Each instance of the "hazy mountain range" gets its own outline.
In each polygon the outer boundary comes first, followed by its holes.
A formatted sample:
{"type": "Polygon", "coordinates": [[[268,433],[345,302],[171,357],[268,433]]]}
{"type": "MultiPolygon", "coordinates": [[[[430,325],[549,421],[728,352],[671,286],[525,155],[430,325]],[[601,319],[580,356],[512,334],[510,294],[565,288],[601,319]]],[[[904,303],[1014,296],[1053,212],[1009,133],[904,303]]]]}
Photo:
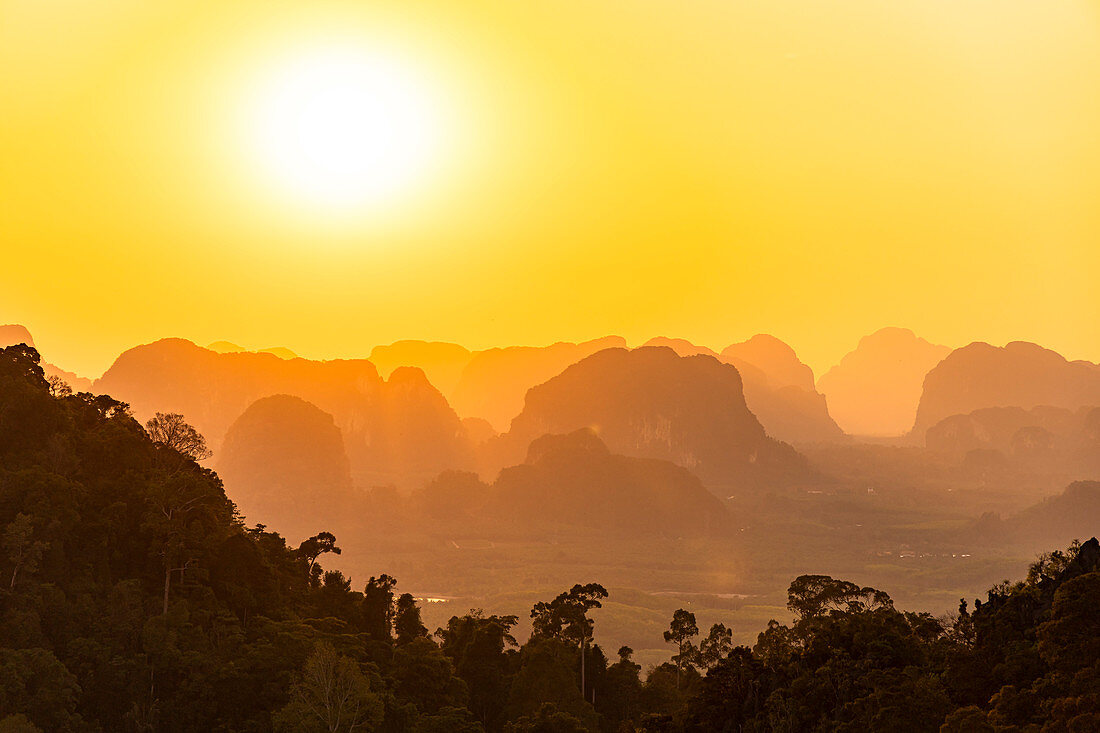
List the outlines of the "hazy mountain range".
{"type": "Polygon", "coordinates": [[[918,436],[944,418],[988,407],[1023,407],[1051,406],[1075,410],[1081,407],[1100,405],[1100,365],[1084,361],[1068,361],[1058,353],[1029,342],[1012,342],[1003,347],[996,347],[980,341],[951,352],[926,375],[913,431],[918,436]]]}
{"type": "Polygon", "coordinates": [[[612,451],[632,456],[667,460],[691,470],[716,492],[809,478],[811,473],[802,458],[791,446],[769,437],[755,415],[748,409],[739,370],[708,355],[681,357],[669,347],[644,347],[636,349],[607,349],[581,360],[550,380],[529,390],[521,413],[513,420],[511,429],[497,441],[507,464],[540,435],[569,432],[590,427],[612,451]]]}
{"type": "MultiPolygon", "coordinates": [[[[838,460],[856,466],[840,447],[862,434],[900,434],[937,455],[924,462],[948,471],[980,469],[986,480],[1000,472],[1088,479],[1095,468],[1100,425],[1100,365],[1070,361],[1037,345],[1018,342],[1000,348],[979,342],[953,351],[892,327],[870,335],[818,380],[788,344],[763,333],[717,352],[682,339],[659,337],[631,350],[620,337],[539,347],[522,346],[472,351],[455,344],[408,340],[372,349],[370,359],[308,360],[281,346],[251,351],[227,341],[204,348],[182,339],[165,339],[125,351],[95,383],[47,364],[46,370],[77,389],[106,393],[128,402],[142,421],[156,412],[179,412],[206,436],[215,453],[214,462],[243,503],[289,501],[279,513],[296,511],[294,501],[318,489],[334,497],[390,484],[405,493],[424,489],[445,471],[478,472],[485,486],[495,485],[501,470],[530,464],[529,447],[543,436],[591,431],[610,456],[661,461],[688,471],[716,496],[794,486],[809,487],[832,481],[838,460]],[[819,445],[811,462],[802,453],[811,445],[819,445]],[[310,487],[296,476],[314,476],[310,487]]],[[[34,342],[25,327],[0,326],[0,344],[34,342]]],[[[880,453],[873,459],[907,465],[913,455],[880,453]]]]}
{"type": "Polygon", "coordinates": [[[205,435],[217,453],[231,424],[256,400],[278,394],[293,395],[309,402],[331,415],[341,430],[354,477],[364,484],[422,482],[447,468],[473,467],[470,446],[459,418],[419,369],[399,368],[384,381],[371,362],[364,360],[313,361],[299,358],[285,360],[267,352],[218,353],[181,339],[166,339],[126,351],[95,384],[95,388],[129,402],[138,418],[145,419],[157,411],[181,413],[205,435]]]}

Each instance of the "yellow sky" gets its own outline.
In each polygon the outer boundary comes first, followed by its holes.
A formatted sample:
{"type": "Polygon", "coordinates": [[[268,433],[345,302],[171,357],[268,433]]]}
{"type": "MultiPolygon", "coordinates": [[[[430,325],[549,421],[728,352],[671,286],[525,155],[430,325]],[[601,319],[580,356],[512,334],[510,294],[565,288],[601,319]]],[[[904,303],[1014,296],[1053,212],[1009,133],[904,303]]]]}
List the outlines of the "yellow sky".
{"type": "Polygon", "coordinates": [[[1075,358],[1100,357],[1100,3],[1022,0],[821,0],[360,2],[0,0],[0,321],[27,324],[50,361],[94,376],[123,348],[173,334],[204,343],[222,338],[257,347],[282,344],[308,356],[365,355],[372,345],[402,338],[452,340],[474,347],[622,334],[635,343],[664,333],[719,348],[763,330],[790,342],[819,374],[872,329],[900,324],[942,344],[1033,339],[1075,358]],[[299,51],[337,42],[363,44],[414,71],[438,108],[446,147],[416,186],[381,205],[331,214],[286,198],[246,152],[256,81],[299,51]]]}

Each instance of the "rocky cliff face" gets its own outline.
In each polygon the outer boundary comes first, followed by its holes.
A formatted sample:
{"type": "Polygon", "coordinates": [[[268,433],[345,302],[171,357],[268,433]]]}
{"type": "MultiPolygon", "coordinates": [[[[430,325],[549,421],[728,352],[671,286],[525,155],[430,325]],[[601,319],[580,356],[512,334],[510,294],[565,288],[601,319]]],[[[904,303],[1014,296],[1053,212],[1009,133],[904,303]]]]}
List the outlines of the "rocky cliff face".
{"type": "Polygon", "coordinates": [[[933,344],[903,328],[884,328],[861,339],[856,349],[844,356],[842,360],[818,379],[817,388],[828,400],[830,414],[847,433],[859,435],[896,436],[906,434],[913,427],[925,375],[951,351],[949,347],[933,344]]]}
{"type": "Polygon", "coordinates": [[[1014,342],[999,348],[981,341],[953,351],[926,375],[913,431],[915,437],[922,438],[929,428],[948,417],[990,407],[1019,407],[1028,409],[1039,406],[1061,407],[1073,410],[1088,406],[1100,406],[1100,365],[1082,361],[1070,362],[1055,352],[1027,342],[1014,342]]]}
{"type": "Polygon", "coordinates": [[[810,474],[802,457],[794,449],[767,436],[761,424],[747,408],[738,369],[708,356],[679,357],[670,347],[646,347],[633,350],[608,349],[588,357],[527,393],[524,409],[498,444],[503,449],[497,457],[499,465],[508,465],[523,454],[532,440],[549,433],[566,433],[590,427],[612,451],[629,456],[667,460],[693,471],[715,492],[805,480],[810,474]]]}

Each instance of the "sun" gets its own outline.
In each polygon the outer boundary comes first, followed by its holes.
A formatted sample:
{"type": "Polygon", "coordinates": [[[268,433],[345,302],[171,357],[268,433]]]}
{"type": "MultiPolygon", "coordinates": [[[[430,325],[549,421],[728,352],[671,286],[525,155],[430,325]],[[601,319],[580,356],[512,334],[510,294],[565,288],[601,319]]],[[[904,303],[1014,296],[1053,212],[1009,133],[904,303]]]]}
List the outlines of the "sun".
{"type": "Polygon", "coordinates": [[[415,187],[426,176],[438,156],[441,137],[441,115],[424,80],[398,60],[356,45],[308,50],[293,55],[267,71],[253,100],[247,141],[265,179],[299,202],[332,210],[356,209],[385,203],[415,187]]]}

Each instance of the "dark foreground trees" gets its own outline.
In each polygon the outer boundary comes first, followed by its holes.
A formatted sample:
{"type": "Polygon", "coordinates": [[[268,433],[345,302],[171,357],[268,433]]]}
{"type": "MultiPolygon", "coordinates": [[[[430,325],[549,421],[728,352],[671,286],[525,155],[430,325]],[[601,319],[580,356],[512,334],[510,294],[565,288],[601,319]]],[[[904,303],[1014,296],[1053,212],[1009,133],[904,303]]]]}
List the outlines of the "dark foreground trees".
{"type": "Polygon", "coordinates": [[[531,609],[535,632],[521,647],[513,633],[519,618],[470,612],[429,635],[413,596],[398,593],[396,579],[384,574],[357,583],[319,561],[338,550],[335,537],[322,531],[295,548],[266,527],[245,527],[215,475],[166,441],[155,442],[123,404],[104,396],[50,389],[32,348],[0,349],[0,731],[391,731],[398,733],[497,731],[936,731],[1100,731],[1100,546],[1095,540],[1041,558],[1022,582],[996,586],[981,603],[963,604],[951,622],[896,609],[886,593],[824,576],[801,576],[789,588],[790,624],[770,623],[752,648],[733,646],[730,630],[718,623],[696,644],[697,626],[686,608],[671,621],[668,640],[676,645],[676,660],[643,673],[625,646],[610,661],[594,638],[594,612],[608,592],[598,584],[578,585],[531,609]]]}
{"type": "Polygon", "coordinates": [[[772,622],[752,650],[739,646],[706,675],[699,695],[685,706],[685,729],[709,730],[1076,731],[1100,730],[1100,546],[1095,539],[1039,559],[1023,582],[996,586],[971,614],[963,602],[958,616],[950,624],[923,614],[897,611],[885,593],[823,576],[802,576],[791,585],[789,606],[798,616],[790,627],[772,622]]]}

